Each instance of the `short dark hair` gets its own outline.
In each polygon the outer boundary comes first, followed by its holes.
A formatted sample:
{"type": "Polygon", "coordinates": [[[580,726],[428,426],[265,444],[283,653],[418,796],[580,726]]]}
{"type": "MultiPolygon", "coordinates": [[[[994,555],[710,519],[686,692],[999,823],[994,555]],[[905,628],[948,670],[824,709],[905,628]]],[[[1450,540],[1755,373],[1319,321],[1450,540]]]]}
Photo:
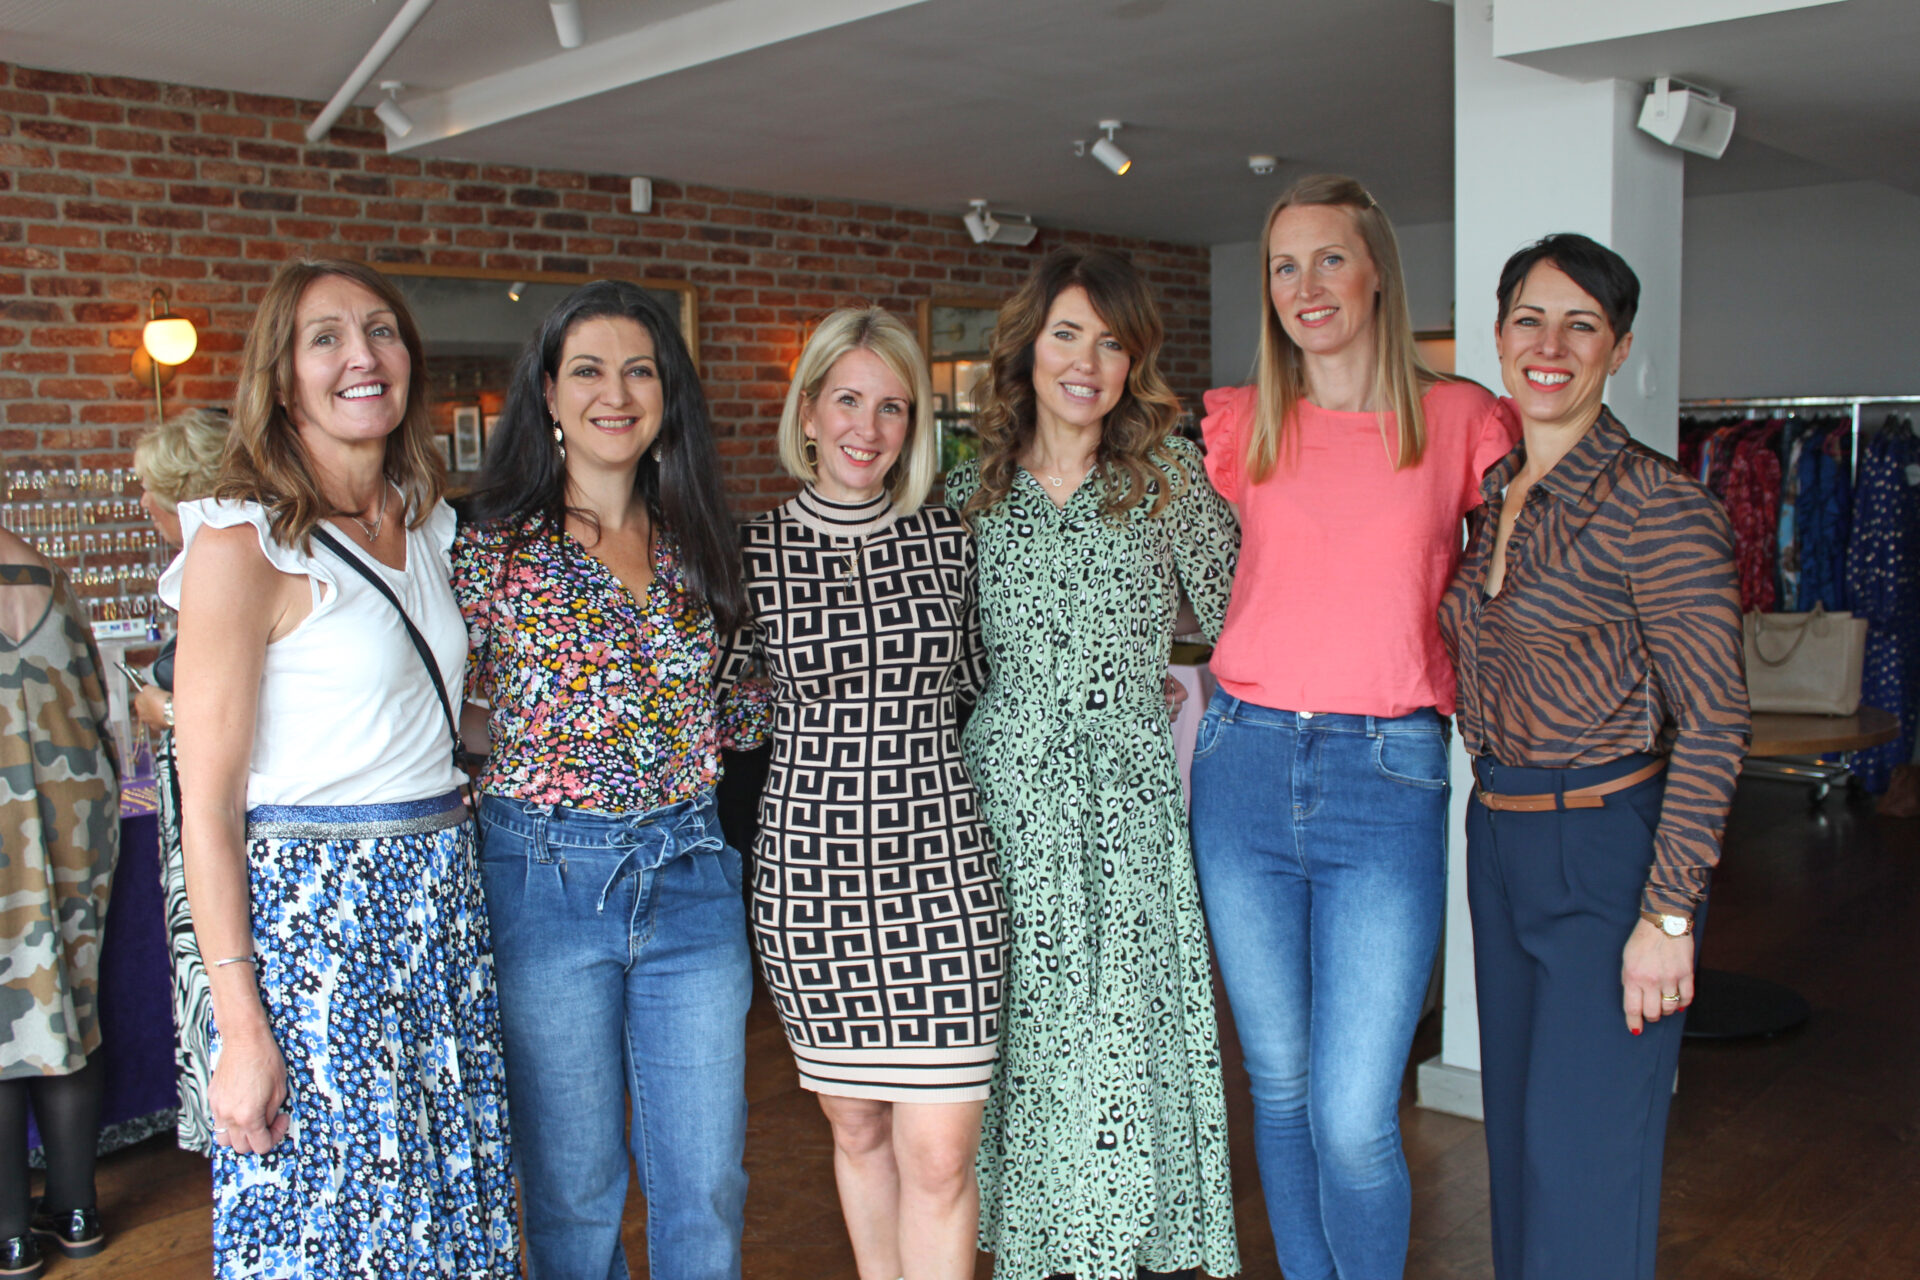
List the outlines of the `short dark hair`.
{"type": "Polygon", "coordinates": [[[1503,324],[1520,288],[1533,268],[1543,262],[1553,265],[1596,301],[1606,316],[1616,341],[1630,332],[1638,307],[1640,285],[1636,274],[1618,253],[1578,233],[1554,233],[1524,247],[1509,258],[1501,273],[1497,290],[1498,321],[1503,324]]]}

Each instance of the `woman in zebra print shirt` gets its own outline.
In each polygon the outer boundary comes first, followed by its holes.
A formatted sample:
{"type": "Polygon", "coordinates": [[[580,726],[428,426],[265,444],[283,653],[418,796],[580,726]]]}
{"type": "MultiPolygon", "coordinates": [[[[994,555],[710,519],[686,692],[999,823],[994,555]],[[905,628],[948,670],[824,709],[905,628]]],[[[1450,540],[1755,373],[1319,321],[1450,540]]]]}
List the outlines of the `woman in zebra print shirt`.
{"type": "Polygon", "coordinates": [[[1652,1280],[1664,1133],[1705,897],[1748,733],[1736,572],[1728,517],[1702,486],[1632,437],[1602,404],[1606,381],[1628,358],[1640,284],[1620,256],[1580,235],[1560,234],[1527,247],[1507,262],[1499,284],[1497,337],[1504,381],[1522,425],[1522,443],[1486,473],[1466,555],[1441,608],[1441,629],[1458,672],[1459,723],[1478,783],[1468,817],[1468,848],[1496,1276],[1501,1280],[1652,1280]]]}

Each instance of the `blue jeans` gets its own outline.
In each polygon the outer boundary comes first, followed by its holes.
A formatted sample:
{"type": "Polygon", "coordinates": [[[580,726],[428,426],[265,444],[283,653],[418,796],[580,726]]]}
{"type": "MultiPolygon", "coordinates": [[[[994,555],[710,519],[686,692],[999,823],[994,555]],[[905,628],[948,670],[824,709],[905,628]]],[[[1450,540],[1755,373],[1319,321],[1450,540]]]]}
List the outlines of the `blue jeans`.
{"type": "Polygon", "coordinates": [[[1256,1153],[1278,1260],[1288,1280],[1395,1280],[1403,1274],[1409,1235],[1410,1187],[1396,1112],[1413,1034],[1438,946],[1444,907],[1448,762],[1442,718],[1428,708],[1397,718],[1273,710],[1245,702],[1217,692],[1198,731],[1192,777],[1192,832],[1205,909],[1253,1090],[1256,1153]]]}
{"type": "Polygon", "coordinates": [[[621,1245],[621,1222],[629,1176],[623,1121],[646,1196],[650,1275],[657,1280],[738,1280],[746,1178],[742,1161],[746,1120],[744,1031],[752,984],[738,853],[724,843],[711,794],[646,813],[607,815],[486,796],[481,809],[483,879],[492,926],[516,1174],[519,1179],[530,1276],[535,1280],[623,1280],[629,1273],[621,1245]]]}

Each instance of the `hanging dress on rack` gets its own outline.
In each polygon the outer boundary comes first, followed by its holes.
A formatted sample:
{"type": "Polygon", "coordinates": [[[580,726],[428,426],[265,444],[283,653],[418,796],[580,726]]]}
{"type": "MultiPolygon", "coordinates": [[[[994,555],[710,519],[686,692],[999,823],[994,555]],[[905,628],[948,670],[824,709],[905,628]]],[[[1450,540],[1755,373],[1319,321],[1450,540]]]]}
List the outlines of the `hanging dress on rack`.
{"type": "Polygon", "coordinates": [[[1851,769],[1869,791],[1884,791],[1895,767],[1911,760],[1920,719],[1920,571],[1920,445],[1909,421],[1891,419],[1868,441],[1861,442],[1859,475],[1854,504],[1855,521],[1847,551],[1847,576],[1851,608],[1870,621],[1862,693],[1863,703],[1893,712],[1900,718],[1900,735],[1892,742],[1854,755],[1851,769]]]}

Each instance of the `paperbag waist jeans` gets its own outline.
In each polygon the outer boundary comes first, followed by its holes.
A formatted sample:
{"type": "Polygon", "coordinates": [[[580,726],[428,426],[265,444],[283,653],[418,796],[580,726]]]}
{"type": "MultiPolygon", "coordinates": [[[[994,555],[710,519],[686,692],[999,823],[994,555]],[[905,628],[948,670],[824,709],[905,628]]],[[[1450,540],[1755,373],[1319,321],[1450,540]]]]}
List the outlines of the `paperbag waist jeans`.
{"type": "Polygon", "coordinates": [[[486,796],[481,807],[482,869],[494,943],[516,1173],[519,1178],[530,1276],[535,1280],[624,1280],[629,1274],[620,1239],[630,1149],[647,1197],[649,1271],[654,1280],[738,1280],[745,1190],[745,1019],[751,995],[751,965],[742,895],[740,854],[725,843],[710,794],[644,813],[610,815],[486,796]]]}

